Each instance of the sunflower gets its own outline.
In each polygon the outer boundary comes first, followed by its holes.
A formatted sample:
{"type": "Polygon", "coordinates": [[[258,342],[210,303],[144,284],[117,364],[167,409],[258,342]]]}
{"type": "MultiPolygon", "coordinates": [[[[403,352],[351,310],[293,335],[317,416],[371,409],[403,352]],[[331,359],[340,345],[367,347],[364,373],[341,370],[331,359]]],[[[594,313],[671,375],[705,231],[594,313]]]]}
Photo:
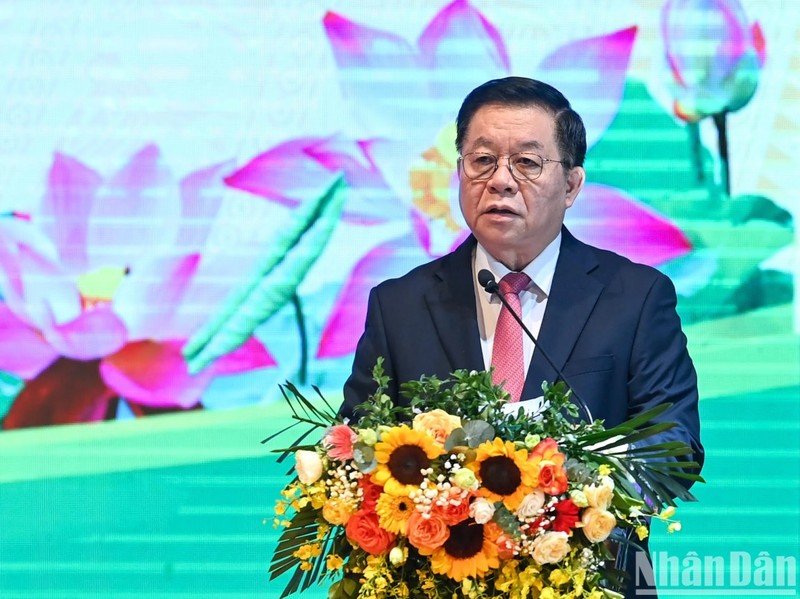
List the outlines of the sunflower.
{"type": "Polygon", "coordinates": [[[468,577],[481,578],[491,569],[496,569],[500,567],[497,547],[491,540],[484,525],[476,523],[474,519],[470,518],[450,527],[450,536],[440,549],[435,550],[431,557],[431,569],[436,574],[443,574],[458,582],[468,577]]]}
{"type": "Polygon", "coordinates": [[[481,485],[477,493],[492,502],[502,501],[509,510],[514,511],[518,508],[523,498],[535,488],[537,480],[537,469],[528,462],[528,453],[526,449],[517,449],[513,443],[495,437],[494,441],[482,443],[477,449],[475,460],[467,466],[476,473],[481,485]]]}
{"type": "Polygon", "coordinates": [[[415,431],[404,424],[390,429],[382,435],[382,440],[375,445],[375,458],[377,462],[377,466],[371,478],[373,482],[384,487],[384,492],[394,495],[407,495],[413,490],[417,489],[425,478],[422,471],[430,467],[432,460],[438,457],[444,453],[444,449],[436,444],[433,438],[427,434],[419,431],[415,431]]]}
{"type": "Polygon", "coordinates": [[[384,529],[396,534],[406,535],[408,520],[415,510],[414,502],[407,496],[383,493],[377,501],[375,509],[379,517],[380,526],[384,529]]]}

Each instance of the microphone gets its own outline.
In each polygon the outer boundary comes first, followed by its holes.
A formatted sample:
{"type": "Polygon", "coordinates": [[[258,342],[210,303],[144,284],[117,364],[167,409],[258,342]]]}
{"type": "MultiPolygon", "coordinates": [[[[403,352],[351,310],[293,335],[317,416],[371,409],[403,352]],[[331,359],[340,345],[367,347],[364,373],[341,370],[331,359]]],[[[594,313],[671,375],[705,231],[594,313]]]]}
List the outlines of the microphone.
{"type": "Polygon", "coordinates": [[[583,400],[568,383],[563,373],[539,344],[536,338],[525,325],[521,318],[512,308],[504,297],[500,292],[499,287],[492,272],[487,269],[481,269],[478,273],[478,283],[489,293],[495,294],[501,302],[512,315],[515,320],[533,343],[534,347],[538,350],[552,369],[556,372],[558,379],[561,379],[570,389],[579,407],[584,414],[588,423],[593,423],[593,418],[587,404],[583,400]]]}

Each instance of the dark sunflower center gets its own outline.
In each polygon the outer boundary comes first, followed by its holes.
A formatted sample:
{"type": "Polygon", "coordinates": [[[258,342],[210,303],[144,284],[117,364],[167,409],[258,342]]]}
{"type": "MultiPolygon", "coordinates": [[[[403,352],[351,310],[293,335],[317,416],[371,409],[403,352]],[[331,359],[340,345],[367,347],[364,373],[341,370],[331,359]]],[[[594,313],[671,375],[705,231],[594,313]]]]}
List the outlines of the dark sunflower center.
{"type": "Polygon", "coordinates": [[[475,556],[482,550],[484,535],[484,525],[476,523],[473,519],[469,518],[459,523],[450,527],[450,536],[443,546],[447,554],[456,559],[467,559],[475,556]]]}
{"type": "Polygon", "coordinates": [[[429,468],[430,462],[423,449],[415,445],[404,445],[395,449],[389,457],[388,466],[390,472],[395,479],[402,484],[417,485],[421,484],[424,478],[420,470],[429,468]]]}
{"type": "Polygon", "coordinates": [[[480,470],[480,476],[483,486],[493,493],[504,496],[513,494],[519,486],[521,482],[521,474],[519,469],[512,459],[505,456],[495,456],[487,459],[481,463],[480,470]]]}

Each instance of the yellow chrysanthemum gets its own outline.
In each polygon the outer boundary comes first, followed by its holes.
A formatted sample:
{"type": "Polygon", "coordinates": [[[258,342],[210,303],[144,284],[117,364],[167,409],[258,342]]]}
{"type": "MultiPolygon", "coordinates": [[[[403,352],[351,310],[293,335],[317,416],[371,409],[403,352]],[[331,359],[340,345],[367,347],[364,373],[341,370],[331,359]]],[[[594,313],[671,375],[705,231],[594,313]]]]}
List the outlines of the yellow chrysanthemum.
{"type": "Polygon", "coordinates": [[[524,497],[535,489],[537,478],[537,468],[528,462],[528,451],[524,449],[517,449],[512,442],[496,438],[492,441],[483,443],[477,448],[476,459],[467,466],[476,473],[481,485],[478,494],[493,502],[502,501],[507,508],[512,511],[516,510],[524,497]]]}
{"type": "Polygon", "coordinates": [[[424,479],[422,471],[428,468],[433,460],[444,453],[444,449],[436,444],[433,438],[422,432],[413,430],[406,425],[402,425],[388,430],[383,433],[381,441],[375,445],[375,458],[378,464],[371,478],[373,482],[384,487],[384,492],[394,495],[407,495],[413,490],[417,489],[424,479]]]}
{"type": "Polygon", "coordinates": [[[415,506],[413,501],[409,497],[401,495],[393,495],[386,493],[382,493],[376,504],[375,510],[379,517],[379,521],[381,528],[396,534],[407,535],[407,524],[410,517],[415,512],[415,506]]]}
{"type": "Polygon", "coordinates": [[[431,569],[436,574],[443,574],[458,582],[468,577],[475,578],[483,578],[489,570],[498,569],[500,564],[496,545],[486,536],[484,525],[478,524],[471,518],[450,527],[450,536],[444,544],[431,555],[431,569]]]}

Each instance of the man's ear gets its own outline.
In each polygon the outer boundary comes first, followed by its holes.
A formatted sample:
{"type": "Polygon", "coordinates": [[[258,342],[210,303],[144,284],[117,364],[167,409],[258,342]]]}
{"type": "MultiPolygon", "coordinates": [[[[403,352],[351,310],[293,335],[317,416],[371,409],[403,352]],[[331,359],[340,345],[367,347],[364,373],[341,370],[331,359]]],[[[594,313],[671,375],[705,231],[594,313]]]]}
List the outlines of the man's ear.
{"type": "Polygon", "coordinates": [[[567,208],[571,207],[585,182],[586,175],[583,167],[578,166],[572,168],[567,175],[567,184],[565,201],[567,208]]]}

